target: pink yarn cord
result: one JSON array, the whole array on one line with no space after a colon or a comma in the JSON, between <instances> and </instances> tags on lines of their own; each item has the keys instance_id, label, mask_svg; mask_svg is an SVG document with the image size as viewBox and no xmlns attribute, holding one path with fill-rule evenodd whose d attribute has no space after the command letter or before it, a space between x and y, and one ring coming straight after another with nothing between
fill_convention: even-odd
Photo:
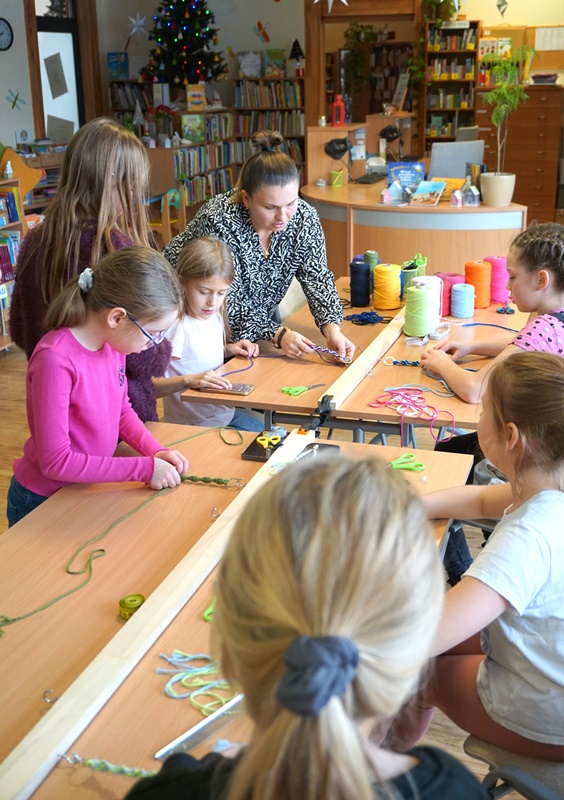
<instances>
[{"instance_id":1,"label":"pink yarn cord","mask_svg":"<svg viewBox=\"0 0 564 800\"><path fill-rule=\"evenodd\" d=\"M454 415L449 411L439 411L435 408L428 405L422 392L416 389L402 389L386 392L367 404L373 408L389 408L397 412L401 416L400 431L400 446L404 447L404 427L406 423L406 417L429 421L429 430L434 440L439 441L432 427L439 414L447 414L452 419L452 430L450 436L440 441L448 441L454 436L455 422Z\"/></svg>"},{"instance_id":2,"label":"pink yarn cord","mask_svg":"<svg viewBox=\"0 0 564 800\"><path fill-rule=\"evenodd\" d=\"M506 258L502 256L486 256L483 260L490 263L492 267L491 278L491 303L499 302L506 303L509 297L509 292L506 288L509 276L506 267Z\"/></svg>"}]
</instances>

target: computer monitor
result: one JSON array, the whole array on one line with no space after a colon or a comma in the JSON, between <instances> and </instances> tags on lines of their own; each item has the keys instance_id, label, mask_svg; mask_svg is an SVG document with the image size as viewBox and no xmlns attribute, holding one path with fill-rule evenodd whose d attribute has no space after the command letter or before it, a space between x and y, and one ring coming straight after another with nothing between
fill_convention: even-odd
<instances>
[{"instance_id":1,"label":"computer monitor","mask_svg":"<svg viewBox=\"0 0 564 800\"><path fill-rule=\"evenodd\" d=\"M447 142L436 142L432 144L430 164L427 177L462 178L466 177L466 163L482 163L484 152L484 139L475 141Z\"/></svg>"},{"instance_id":2,"label":"computer monitor","mask_svg":"<svg viewBox=\"0 0 564 800\"><path fill-rule=\"evenodd\" d=\"M479 126L475 126L461 127L457 128L456 132L455 141L473 141L478 139L479 130Z\"/></svg>"}]
</instances>

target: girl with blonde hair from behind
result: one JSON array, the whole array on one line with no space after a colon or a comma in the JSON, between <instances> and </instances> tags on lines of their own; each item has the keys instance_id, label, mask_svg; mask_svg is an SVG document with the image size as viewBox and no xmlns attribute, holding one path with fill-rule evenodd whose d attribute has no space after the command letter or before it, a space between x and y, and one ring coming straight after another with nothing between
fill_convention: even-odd
<instances>
[{"instance_id":1,"label":"girl with blonde hair from behind","mask_svg":"<svg viewBox=\"0 0 564 800\"><path fill-rule=\"evenodd\" d=\"M224 673L244 691L247 710L255 725L250 743L233 760L213 753L200 761L181 753L168 758L159 774L140 782L128 795L129 800L179 800L187 797L236 800L371 800L375 798L418 798L422 800L484 800L487 796L476 780L459 762L438 750L424 746L404 755L384 750L368 738L373 725L385 725L417 687L441 613L443 593L438 551L421 503L405 479L376 459L353 462L343 458L318 458L287 467L252 498L237 521L220 568L213 625Z\"/></svg>"}]
</instances>

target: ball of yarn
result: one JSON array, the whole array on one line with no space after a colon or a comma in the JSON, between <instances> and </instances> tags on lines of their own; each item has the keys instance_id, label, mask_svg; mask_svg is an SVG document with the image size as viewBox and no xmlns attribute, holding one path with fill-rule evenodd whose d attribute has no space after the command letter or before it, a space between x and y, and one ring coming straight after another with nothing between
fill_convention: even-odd
<instances>
[{"instance_id":1,"label":"ball of yarn","mask_svg":"<svg viewBox=\"0 0 564 800\"><path fill-rule=\"evenodd\" d=\"M470 261L465 263L465 273L466 283L472 285L475 290L475 297L474 304L475 308L487 308L490 304L491 282L491 264L486 261Z\"/></svg>"}]
</instances>

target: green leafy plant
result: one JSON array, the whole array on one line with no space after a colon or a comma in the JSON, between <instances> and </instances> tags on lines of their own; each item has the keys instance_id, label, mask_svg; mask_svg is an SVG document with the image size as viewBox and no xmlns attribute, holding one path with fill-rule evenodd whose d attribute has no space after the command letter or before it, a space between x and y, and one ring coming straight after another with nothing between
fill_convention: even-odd
<instances>
[{"instance_id":1,"label":"green leafy plant","mask_svg":"<svg viewBox=\"0 0 564 800\"><path fill-rule=\"evenodd\" d=\"M532 48L525 46L520 48L510 57L487 55L480 62L490 73L493 84L492 88L482 94L481 98L483 103L492 107L491 120L497 131L497 174L504 172L509 116L529 97L521 83L524 67L535 52Z\"/></svg>"},{"instance_id":2,"label":"green leafy plant","mask_svg":"<svg viewBox=\"0 0 564 800\"><path fill-rule=\"evenodd\" d=\"M424 0L423 5L423 13L429 20L438 22L451 20L457 16L457 8L454 0Z\"/></svg>"},{"instance_id":3,"label":"green leafy plant","mask_svg":"<svg viewBox=\"0 0 564 800\"><path fill-rule=\"evenodd\" d=\"M384 39L388 27L376 28L371 24L351 23L344 32L344 44L345 54L343 58L345 81L348 90L360 87L369 82L369 71L366 67L366 47Z\"/></svg>"}]
</instances>

